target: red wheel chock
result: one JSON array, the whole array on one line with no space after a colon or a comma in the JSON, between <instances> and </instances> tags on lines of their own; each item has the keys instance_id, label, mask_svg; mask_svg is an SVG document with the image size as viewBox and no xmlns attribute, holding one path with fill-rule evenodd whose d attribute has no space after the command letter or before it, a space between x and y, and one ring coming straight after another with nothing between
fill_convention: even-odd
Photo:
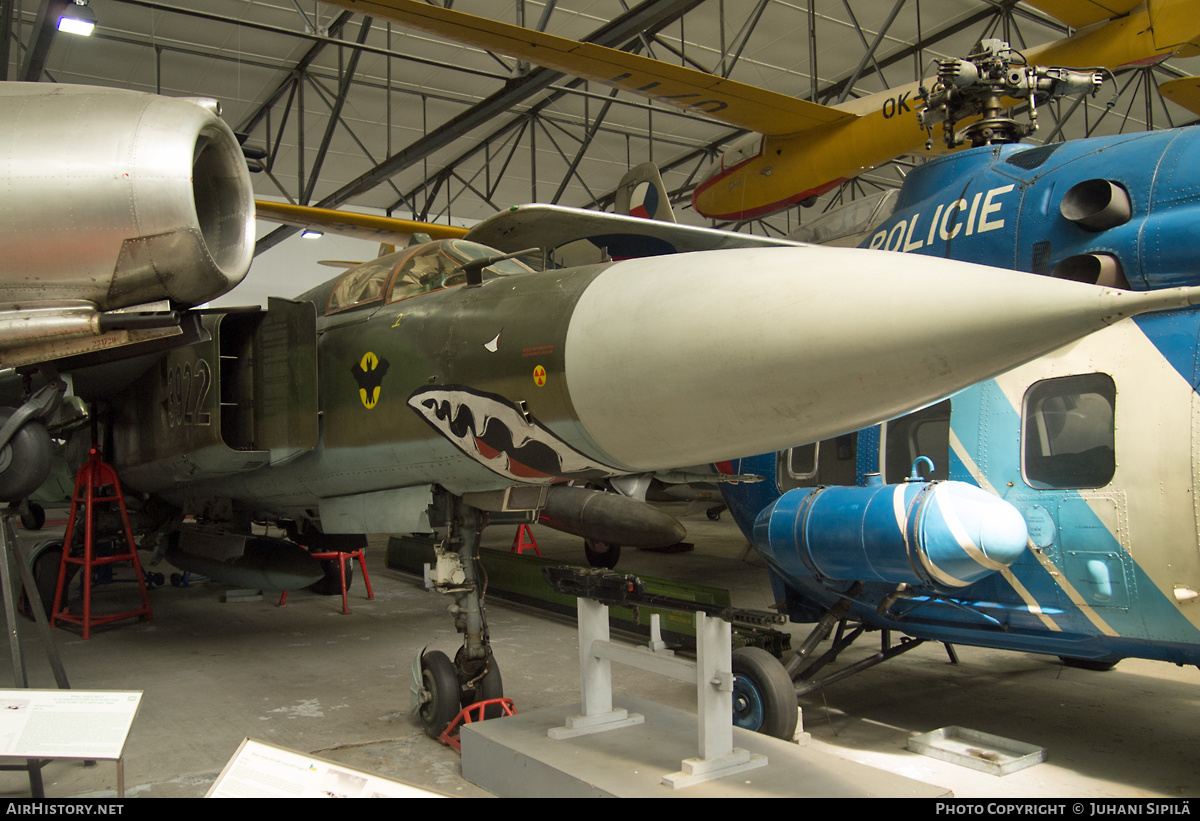
<instances>
[{"instance_id":1,"label":"red wheel chock","mask_svg":"<svg viewBox=\"0 0 1200 821\"><path fill-rule=\"evenodd\" d=\"M477 702L462 709L441 734L438 739L443 744L451 747L461 754L461 744L459 736L459 729L461 724L468 724L485 720L486 709L491 706L500 706L505 716L512 716L517 714L513 701L507 698L497 698Z\"/></svg>"}]
</instances>

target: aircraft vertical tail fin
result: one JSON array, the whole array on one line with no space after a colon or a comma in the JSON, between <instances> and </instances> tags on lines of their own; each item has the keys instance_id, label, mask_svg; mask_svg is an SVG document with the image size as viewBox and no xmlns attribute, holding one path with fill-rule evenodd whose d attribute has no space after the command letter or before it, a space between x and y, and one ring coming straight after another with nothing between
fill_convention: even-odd
<instances>
[{"instance_id":1,"label":"aircraft vertical tail fin","mask_svg":"<svg viewBox=\"0 0 1200 821\"><path fill-rule=\"evenodd\" d=\"M617 186L615 207L616 213L673 223L677 222L658 168L654 163L643 163L627 171Z\"/></svg>"}]
</instances>

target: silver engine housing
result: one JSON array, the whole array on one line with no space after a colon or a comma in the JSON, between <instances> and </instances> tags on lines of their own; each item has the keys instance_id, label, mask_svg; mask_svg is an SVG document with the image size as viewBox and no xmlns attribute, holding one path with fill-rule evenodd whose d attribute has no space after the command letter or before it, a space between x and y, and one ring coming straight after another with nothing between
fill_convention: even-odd
<instances>
[{"instance_id":1,"label":"silver engine housing","mask_svg":"<svg viewBox=\"0 0 1200 821\"><path fill-rule=\"evenodd\" d=\"M180 308L194 306L228 291L245 277L254 253L254 197L242 151L230 128L218 117L216 101L165 97L133 91L82 86L0 82L0 212L0 264L7 274L0 280L0 303L23 308L31 304L84 299L103 311L167 299Z\"/></svg>"}]
</instances>

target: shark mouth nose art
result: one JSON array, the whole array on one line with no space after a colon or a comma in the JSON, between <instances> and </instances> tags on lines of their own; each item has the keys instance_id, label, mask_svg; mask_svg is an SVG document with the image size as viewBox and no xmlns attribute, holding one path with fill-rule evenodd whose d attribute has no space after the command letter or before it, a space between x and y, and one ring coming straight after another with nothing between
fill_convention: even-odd
<instances>
[{"instance_id":1,"label":"shark mouth nose art","mask_svg":"<svg viewBox=\"0 0 1200 821\"><path fill-rule=\"evenodd\" d=\"M592 460L573 448L539 423L529 418L514 404L504 397L463 387L428 387L419 389L409 396L408 405L436 430L463 452L497 474L517 482L547 484L564 479L587 479L608 476L622 471Z\"/></svg>"}]
</instances>

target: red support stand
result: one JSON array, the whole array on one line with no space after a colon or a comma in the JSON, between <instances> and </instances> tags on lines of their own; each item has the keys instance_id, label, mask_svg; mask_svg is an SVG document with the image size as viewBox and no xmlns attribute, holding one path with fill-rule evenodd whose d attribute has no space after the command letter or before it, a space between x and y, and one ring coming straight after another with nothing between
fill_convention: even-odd
<instances>
[{"instance_id":1,"label":"red support stand","mask_svg":"<svg viewBox=\"0 0 1200 821\"><path fill-rule=\"evenodd\" d=\"M343 614L349 614L345 573L346 562L357 558L367 592L367 599L373 601L374 597L364 557L364 552L361 548L355 551L347 552L335 552L315 553L311 554L316 560L332 560L343 559L338 564L340 575ZM282 607L286 603L288 591L283 591L278 606Z\"/></svg>"},{"instance_id":2,"label":"red support stand","mask_svg":"<svg viewBox=\"0 0 1200 821\"><path fill-rule=\"evenodd\" d=\"M144 617L148 621L154 620L119 480L114 469L100 459L99 451L93 446L88 461L77 472L70 513L64 536L62 558L51 618L52 627L63 621L81 626L83 639L90 639L91 627L135 617ZM132 611L98 615L92 613L92 594L93 570L98 566L117 562L131 562L140 590L142 606ZM120 514L127 552L116 552L108 556L96 556L94 552L94 527L95 505L115 503ZM83 593L83 615L70 613L66 600L67 565L79 565L82 571ZM77 521L76 514L82 502L84 514L83 556L71 556Z\"/></svg>"},{"instance_id":3,"label":"red support stand","mask_svg":"<svg viewBox=\"0 0 1200 821\"><path fill-rule=\"evenodd\" d=\"M532 548L538 557L541 557L536 541L533 536L529 525L523 524L518 526L513 542L512 547L510 551L521 555L528 549Z\"/></svg>"}]
</instances>

